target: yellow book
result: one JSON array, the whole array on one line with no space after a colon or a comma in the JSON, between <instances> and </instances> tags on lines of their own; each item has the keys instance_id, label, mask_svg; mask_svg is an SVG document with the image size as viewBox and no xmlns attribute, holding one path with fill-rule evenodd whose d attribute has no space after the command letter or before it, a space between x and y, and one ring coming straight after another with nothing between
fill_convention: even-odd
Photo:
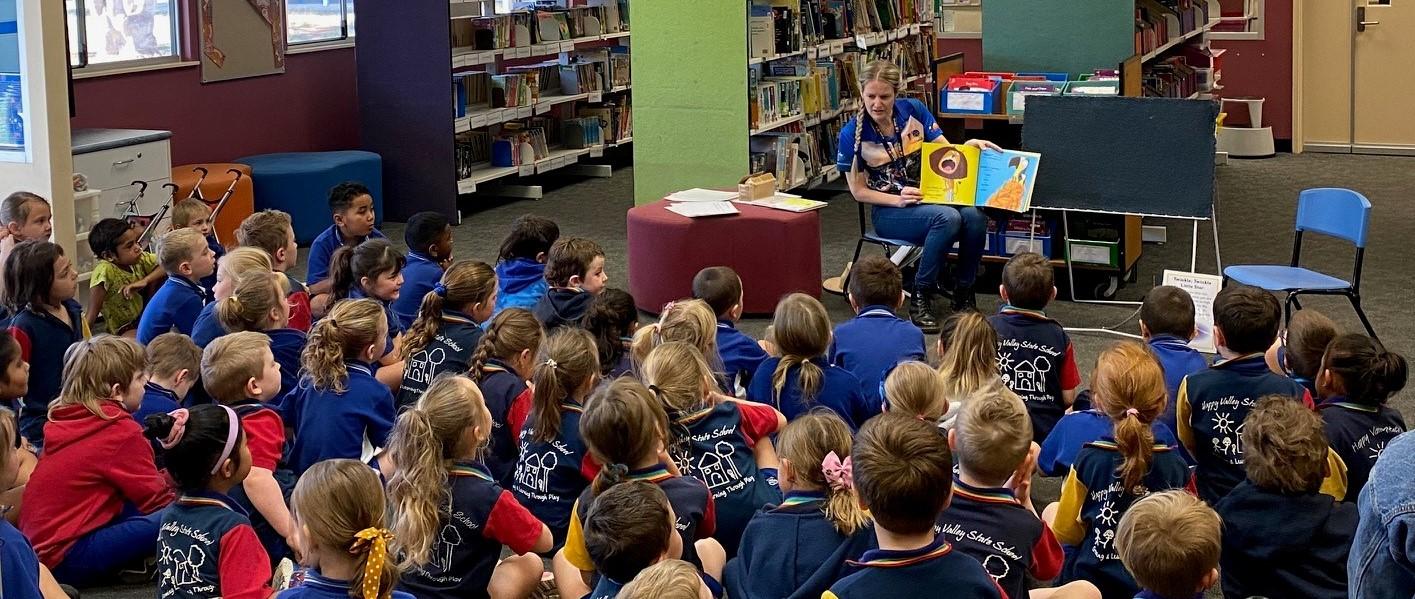
<instances>
[{"instance_id":1,"label":"yellow book","mask_svg":"<svg viewBox=\"0 0 1415 599\"><path fill-rule=\"evenodd\" d=\"M923 195L923 203L945 204L971 206L976 205L977 178L980 164L980 149L971 146L927 143L923 144L920 188Z\"/></svg>"}]
</instances>

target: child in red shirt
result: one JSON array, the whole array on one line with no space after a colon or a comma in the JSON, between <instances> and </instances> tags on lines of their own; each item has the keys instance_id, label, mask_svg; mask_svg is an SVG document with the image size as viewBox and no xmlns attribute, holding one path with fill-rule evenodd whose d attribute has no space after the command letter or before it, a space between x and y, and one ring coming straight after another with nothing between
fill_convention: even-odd
<instances>
[{"instance_id":1,"label":"child in red shirt","mask_svg":"<svg viewBox=\"0 0 1415 599\"><path fill-rule=\"evenodd\" d=\"M25 490L19 529L31 540L41 561L51 568L59 581L79 586L89 585L153 555L163 508L171 502L174 494L154 465L153 451L130 413L139 407L147 378L143 348L131 339L104 335L76 343L67 351L67 378L57 401L50 409L44 450Z\"/></svg>"}]
</instances>

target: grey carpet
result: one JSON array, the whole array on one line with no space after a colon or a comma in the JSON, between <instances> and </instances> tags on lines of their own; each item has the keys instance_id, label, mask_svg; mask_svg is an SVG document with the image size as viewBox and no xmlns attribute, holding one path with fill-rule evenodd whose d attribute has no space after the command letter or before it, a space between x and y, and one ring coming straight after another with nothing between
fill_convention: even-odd
<instances>
[{"instance_id":1,"label":"grey carpet","mask_svg":"<svg viewBox=\"0 0 1415 599\"><path fill-rule=\"evenodd\" d=\"M1364 305L1380 337L1391 350L1415 358L1415 324L1409 316L1413 278L1403 253L1415 247L1415 202L1409 197L1415 158L1306 154L1282 155L1268 160L1235 161L1218 169L1219 233L1224 263L1285 263L1290 257L1297 192L1311 187L1348 187L1364 193L1374 203L1362 289ZM607 179L547 177L545 197L537 202L478 197L464 201L464 222L454 230L456 257L493 262L502 238L514 217L530 212L558 221L563 235L595 238L606 250L610 286L627 287L625 211L632 206L632 167L623 167ZM1189 269L1191 228L1189 221L1146 221L1168 227L1168 245L1146 244L1136 283L1119 291L1120 299L1139 300L1164 269ZM838 272L850 258L857 232L856 207L848 194L823 192L812 195L831 202L822 212L822 264L825 273ZM1082 304L1060 300L1049 306L1049 314L1069 327L1101 328L1124 323L1118 330L1139 334L1133 308ZM1311 238L1305 243L1304 264L1344 278L1352 267L1352 252L1340 242ZM1083 376L1087 380L1098 352L1115 339L1107 335L1073 334L1073 341ZM1328 315L1348 330L1361 331L1359 322L1343 299L1315 298L1303 303ZM1198 261L1200 272L1216 273L1211 225L1205 221L1200 227ZM152 587L90 589L84 596L102 599L152 597ZM837 323L853 316L846 300L826 293L821 298ZM1033 495L1039 501L1054 500L1059 494L1060 479L1040 480ZM1415 390L1398 394L1392 404L1404 414L1415 414ZM760 335L770 318L750 317L740 323L749 334ZM999 303L995 293L979 292L979 308L993 311ZM390 222L382 230L401 245L403 226Z\"/></svg>"}]
</instances>

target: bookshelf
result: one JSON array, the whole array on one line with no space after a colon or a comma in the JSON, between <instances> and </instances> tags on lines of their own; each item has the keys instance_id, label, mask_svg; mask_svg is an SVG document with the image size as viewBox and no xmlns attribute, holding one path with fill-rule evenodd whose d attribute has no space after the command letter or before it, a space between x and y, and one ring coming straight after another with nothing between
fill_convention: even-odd
<instances>
[{"instance_id":1,"label":"bookshelf","mask_svg":"<svg viewBox=\"0 0 1415 599\"><path fill-rule=\"evenodd\" d=\"M434 210L459 220L458 196L489 191L511 197L540 198L540 188L524 179L555 171L608 177L609 166L583 162L633 142L629 13L628 0L560 0L533 3L502 0L406 0L361 6L360 34L356 40L361 139L365 148L383 156L385 193L398 201L387 204L388 219L403 220L419 211Z\"/></svg>"}]
</instances>

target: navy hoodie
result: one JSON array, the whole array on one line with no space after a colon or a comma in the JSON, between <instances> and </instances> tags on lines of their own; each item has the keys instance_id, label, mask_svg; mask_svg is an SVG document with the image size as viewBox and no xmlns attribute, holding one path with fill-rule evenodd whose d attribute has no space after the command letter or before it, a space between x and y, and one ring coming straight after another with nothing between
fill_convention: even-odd
<instances>
[{"instance_id":1,"label":"navy hoodie","mask_svg":"<svg viewBox=\"0 0 1415 599\"><path fill-rule=\"evenodd\" d=\"M595 296L591 293L573 288L551 287L545 296L540 299L533 309L534 316L541 322L548 333L562 326L577 326L589 307Z\"/></svg>"},{"instance_id":2,"label":"navy hoodie","mask_svg":"<svg viewBox=\"0 0 1415 599\"><path fill-rule=\"evenodd\" d=\"M1355 504L1337 502L1327 495L1317 493L1286 495L1264 490L1245 479L1214 507L1224 521L1220 567L1224 597L1299 597L1311 599L1347 597L1347 560L1359 518Z\"/></svg>"}]
</instances>

